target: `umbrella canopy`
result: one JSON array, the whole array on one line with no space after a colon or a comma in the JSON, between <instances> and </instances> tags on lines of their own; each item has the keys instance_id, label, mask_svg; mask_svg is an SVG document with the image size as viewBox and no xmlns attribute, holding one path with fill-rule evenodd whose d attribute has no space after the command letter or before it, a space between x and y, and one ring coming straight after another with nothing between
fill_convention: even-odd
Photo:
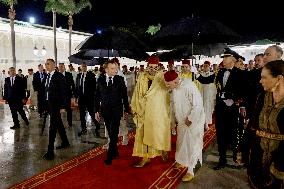
<instances>
[{"instance_id":1,"label":"umbrella canopy","mask_svg":"<svg viewBox=\"0 0 284 189\"><path fill-rule=\"evenodd\" d=\"M167 61L171 59L175 60L188 59L192 59L193 55L203 55L211 57L213 56L222 54L224 51L224 49L228 47L227 44L223 43L218 43L214 44L200 45L195 45L193 50L192 47L193 46L180 46L173 50L173 51L161 53L162 54L157 54L159 57L161 61Z\"/></svg>"},{"instance_id":2,"label":"umbrella canopy","mask_svg":"<svg viewBox=\"0 0 284 189\"><path fill-rule=\"evenodd\" d=\"M188 17L178 21L165 26L160 29L153 38L153 42L156 47L171 48L180 45L188 45L192 43L199 44L221 43L236 42L240 37L238 34L228 27L217 21L203 18L195 17Z\"/></svg>"},{"instance_id":3,"label":"umbrella canopy","mask_svg":"<svg viewBox=\"0 0 284 189\"><path fill-rule=\"evenodd\" d=\"M74 63L80 65L84 62L85 63L89 66L101 65L109 59L96 56L98 57L93 56L88 50L82 50L77 53L70 56L68 58L70 62L70 63Z\"/></svg>"},{"instance_id":4,"label":"umbrella canopy","mask_svg":"<svg viewBox=\"0 0 284 189\"><path fill-rule=\"evenodd\" d=\"M131 33L125 30L113 28L109 28L101 33L102 34L95 34L87 39L79 45L76 49L83 50L105 50L107 51L109 56L106 57L110 57L112 55L109 55L110 51L115 52L113 51L118 51L118 53L116 57L124 57L138 59L143 59L148 57L145 57L146 52L148 52L152 50L148 47L134 35Z\"/></svg>"}]
</instances>

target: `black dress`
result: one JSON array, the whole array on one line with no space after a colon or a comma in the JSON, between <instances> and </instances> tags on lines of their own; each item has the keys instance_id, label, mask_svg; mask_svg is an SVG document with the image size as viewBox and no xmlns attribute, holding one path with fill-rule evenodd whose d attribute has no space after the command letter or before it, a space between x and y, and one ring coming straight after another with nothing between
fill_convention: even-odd
<instances>
[{"instance_id":1,"label":"black dress","mask_svg":"<svg viewBox=\"0 0 284 189\"><path fill-rule=\"evenodd\" d=\"M283 188L284 174L284 99L279 103L275 106L273 102L272 93L266 93L259 96L258 101L255 108L255 113L250 129L253 134L251 140L251 145L249 161L248 170L248 177L252 188L267 189L278 189Z\"/></svg>"}]
</instances>

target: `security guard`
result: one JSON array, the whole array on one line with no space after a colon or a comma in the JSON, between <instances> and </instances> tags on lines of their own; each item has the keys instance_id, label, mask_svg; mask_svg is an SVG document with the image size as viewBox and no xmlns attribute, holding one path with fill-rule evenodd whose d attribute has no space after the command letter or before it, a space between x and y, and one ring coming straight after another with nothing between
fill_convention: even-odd
<instances>
[{"instance_id":1,"label":"security guard","mask_svg":"<svg viewBox=\"0 0 284 189\"><path fill-rule=\"evenodd\" d=\"M244 105L245 99L245 84L243 72L234 66L240 57L240 55L234 51L228 48L226 48L223 55L221 56L223 59L224 68L220 69L218 73L216 78L216 82L219 87L217 92L216 101L215 113L216 117L216 130L218 147L219 157L220 155L218 165L213 169L218 170L224 168L227 162L226 155L227 148L231 145L233 152L233 159L236 163L237 159L237 146L238 140L237 136L238 122L239 112L243 115L246 113Z\"/></svg>"}]
</instances>

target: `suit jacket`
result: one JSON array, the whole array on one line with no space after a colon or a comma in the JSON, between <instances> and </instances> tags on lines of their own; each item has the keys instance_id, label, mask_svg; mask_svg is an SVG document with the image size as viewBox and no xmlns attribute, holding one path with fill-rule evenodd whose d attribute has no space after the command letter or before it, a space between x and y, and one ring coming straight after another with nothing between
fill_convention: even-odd
<instances>
[{"instance_id":1,"label":"suit jacket","mask_svg":"<svg viewBox=\"0 0 284 189\"><path fill-rule=\"evenodd\" d=\"M11 101L20 101L26 98L26 94L24 80L20 77L16 75L14 81L14 85L12 86L10 79L10 77L5 78L4 91L4 100Z\"/></svg>"},{"instance_id":2,"label":"suit jacket","mask_svg":"<svg viewBox=\"0 0 284 189\"><path fill-rule=\"evenodd\" d=\"M67 104L66 105L67 101L66 97L67 95L67 87L65 77L59 72L55 71L50 80L49 86L46 86L46 89L44 90L48 91L48 108L50 112L55 112L60 110L61 109L65 109Z\"/></svg>"},{"instance_id":3,"label":"suit jacket","mask_svg":"<svg viewBox=\"0 0 284 189\"><path fill-rule=\"evenodd\" d=\"M106 77L107 76L103 75L98 78L97 84L96 97L95 103L96 107L95 111L97 112L101 109L102 114L104 117L109 115L110 114L116 114L122 116L123 114L123 107L125 112L129 113L129 105L127 93L127 88L125 84L124 79L123 77L117 75L113 77L113 85L111 86L107 86Z\"/></svg>"},{"instance_id":4,"label":"suit jacket","mask_svg":"<svg viewBox=\"0 0 284 189\"><path fill-rule=\"evenodd\" d=\"M43 73L43 77L44 76L42 80L41 80L40 76L40 72L38 70L35 74L34 72L33 79L33 83L34 91L43 92L44 92L46 79L47 75L46 73Z\"/></svg>"},{"instance_id":5,"label":"suit jacket","mask_svg":"<svg viewBox=\"0 0 284 189\"><path fill-rule=\"evenodd\" d=\"M93 72L88 71L86 74L84 84L84 92L83 94L82 88L80 85L80 84L82 73L77 74L76 83L76 90L75 97L79 99L79 102L82 98L83 99L91 103L94 103L95 97L96 83L96 79L95 74L91 73Z\"/></svg>"},{"instance_id":6,"label":"suit jacket","mask_svg":"<svg viewBox=\"0 0 284 189\"><path fill-rule=\"evenodd\" d=\"M75 85L72 74L68 72L65 72L65 78L67 86L67 94L68 98L72 98L73 96L74 94L75 96L75 89L76 91L75 86Z\"/></svg>"},{"instance_id":7,"label":"suit jacket","mask_svg":"<svg viewBox=\"0 0 284 189\"><path fill-rule=\"evenodd\" d=\"M227 99L233 99L235 102L240 100L244 102L246 102L246 95L247 85L246 76L244 72L244 71L234 67L231 71L226 84L227 85L223 86L223 80L224 74L226 71L226 69L221 69L218 73L216 79L217 80L216 82L220 84L221 88L220 90L219 88L217 95L217 99L220 99L221 94L224 92L226 100Z\"/></svg>"}]
</instances>

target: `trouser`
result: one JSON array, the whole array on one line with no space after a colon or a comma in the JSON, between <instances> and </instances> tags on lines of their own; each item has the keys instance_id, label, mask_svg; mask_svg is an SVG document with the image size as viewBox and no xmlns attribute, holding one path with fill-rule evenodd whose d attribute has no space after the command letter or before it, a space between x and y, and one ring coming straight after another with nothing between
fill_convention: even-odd
<instances>
[{"instance_id":1,"label":"trouser","mask_svg":"<svg viewBox=\"0 0 284 189\"><path fill-rule=\"evenodd\" d=\"M78 103L79 107L80 115L81 126L82 130L86 130L86 110L88 111L96 127L96 132L98 132L100 128L100 124L99 123L95 118L94 106L94 102L91 102L85 99L81 98L80 98Z\"/></svg>"},{"instance_id":2,"label":"trouser","mask_svg":"<svg viewBox=\"0 0 284 189\"><path fill-rule=\"evenodd\" d=\"M215 108L216 116L216 129L218 148L219 155L220 157L219 162L222 163L226 163L226 154L228 146L231 144L231 145L233 152L233 156L235 156L236 158L237 152L237 145L238 141L237 137L238 119L239 112L238 111L238 107L234 104L231 106L226 106L226 105L220 98L216 103L216 110Z\"/></svg>"},{"instance_id":3,"label":"trouser","mask_svg":"<svg viewBox=\"0 0 284 189\"><path fill-rule=\"evenodd\" d=\"M49 138L48 150L49 152L53 152L54 148L54 144L56 136L57 130L62 141L62 145L69 144L69 143L64 126L61 118L61 114L59 109L57 110L53 110L49 112L50 118Z\"/></svg>"},{"instance_id":4,"label":"trouser","mask_svg":"<svg viewBox=\"0 0 284 189\"><path fill-rule=\"evenodd\" d=\"M28 120L25 113L23 109L23 104L21 100L8 100L8 102L11 112L13 120L15 126L20 126L18 118L18 115L17 113L18 111L24 121L27 122L28 122Z\"/></svg>"},{"instance_id":5,"label":"trouser","mask_svg":"<svg viewBox=\"0 0 284 189\"><path fill-rule=\"evenodd\" d=\"M67 121L69 126L72 126L72 115L71 102L71 98L68 98L67 101L67 105L66 109L67 115Z\"/></svg>"},{"instance_id":6,"label":"trouser","mask_svg":"<svg viewBox=\"0 0 284 189\"><path fill-rule=\"evenodd\" d=\"M41 116L44 112L45 110L45 104L46 98L45 100L45 95L42 91L38 91L37 97L38 103L38 112Z\"/></svg>"},{"instance_id":7,"label":"trouser","mask_svg":"<svg viewBox=\"0 0 284 189\"><path fill-rule=\"evenodd\" d=\"M118 140L119 128L121 116L116 113L114 113L107 115L103 115L103 117L105 121L105 123L110 140L109 145L108 151L107 154L107 159L113 159L114 156L118 155L118 151L117 144Z\"/></svg>"}]
</instances>

